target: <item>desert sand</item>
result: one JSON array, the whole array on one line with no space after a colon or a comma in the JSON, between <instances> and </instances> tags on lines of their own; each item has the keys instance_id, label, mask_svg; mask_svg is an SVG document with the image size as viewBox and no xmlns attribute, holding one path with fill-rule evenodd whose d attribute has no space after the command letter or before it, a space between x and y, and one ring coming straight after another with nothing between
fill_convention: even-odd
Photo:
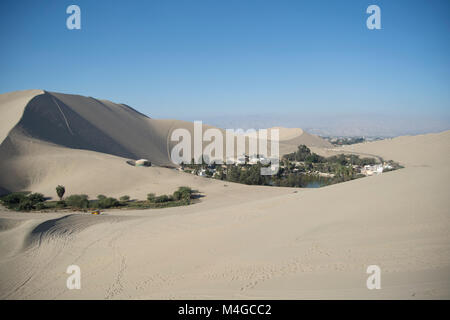
<instances>
[{"instance_id":1,"label":"desert sand","mask_svg":"<svg viewBox=\"0 0 450 320\"><path fill-rule=\"evenodd\" d=\"M151 119L128 106L91 98L38 91L26 91L0 96L0 107L2 126L0 152L0 186L5 191L28 190L55 197L55 185L64 184L68 194L83 193L93 197L101 193L116 197L127 194L134 198L144 198L149 191L159 194L173 192L179 185L187 185L199 190L204 196L199 203L184 207L144 210L107 210L99 216L76 212L20 213L0 209L0 299L239 299L450 299L450 201L449 197L450 161L450 132L404 137L350 146L337 150L319 138L297 129L283 131L281 147L294 151L301 142L326 152L351 152L375 155L400 162L404 169L317 189L301 189L249 186L198 177L161 167L140 168L127 165L126 159L149 158L154 164L169 164L167 137L175 127L191 128L192 124L180 121ZM381 290L367 290L366 267L377 264L381 269ZM81 267L81 290L70 290L66 287L67 267L75 264Z\"/></svg>"}]
</instances>

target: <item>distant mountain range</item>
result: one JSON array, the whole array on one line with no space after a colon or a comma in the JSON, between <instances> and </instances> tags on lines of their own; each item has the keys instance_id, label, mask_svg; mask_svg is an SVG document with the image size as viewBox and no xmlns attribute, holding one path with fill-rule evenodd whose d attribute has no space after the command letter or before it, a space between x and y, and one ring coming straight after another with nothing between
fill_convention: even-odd
<instances>
[{"instance_id":1,"label":"distant mountain range","mask_svg":"<svg viewBox=\"0 0 450 320\"><path fill-rule=\"evenodd\" d=\"M374 114L341 114L331 115L327 114L321 115L279 114L270 114L244 115L240 115L213 117L202 117L203 121L211 125L226 128L241 128L245 129L252 128L265 128L274 126L293 127L300 127L309 133L324 136L365 136L392 137L404 135L412 135L445 131L450 129L450 116L412 115Z\"/></svg>"}]
</instances>

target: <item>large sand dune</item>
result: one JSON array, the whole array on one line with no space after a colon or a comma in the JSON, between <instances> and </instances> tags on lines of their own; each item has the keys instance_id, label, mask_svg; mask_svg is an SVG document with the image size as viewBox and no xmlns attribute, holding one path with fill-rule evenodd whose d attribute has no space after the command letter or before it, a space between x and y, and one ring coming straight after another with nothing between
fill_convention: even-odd
<instances>
[{"instance_id":1,"label":"large sand dune","mask_svg":"<svg viewBox=\"0 0 450 320\"><path fill-rule=\"evenodd\" d=\"M26 91L21 94L27 97L32 93L36 95L24 105L19 105L24 99L14 101L15 110L22 110L19 122L14 123L14 127L10 129L10 133L21 132L24 136L52 143L64 147L88 150L134 159L143 158L148 158L157 164L169 164L167 149L167 137L171 128L176 121L165 120L161 121L153 120L131 108L127 106L83 96L34 91ZM9 110L13 103L8 100L8 104L2 108Z\"/></svg>"},{"instance_id":2,"label":"large sand dune","mask_svg":"<svg viewBox=\"0 0 450 320\"><path fill-rule=\"evenodd\" d=\"M85 147L80 150L71 144L70 131L58 109L48 111L66 135L63 143L32 133L35 124L20 123L26 115L29 104L21 116L13 115L17 125L10 125L0 149L1 180L6 189L28 189L52 195L55 185L63 183L73 193L143 196L149 192L166 193L181 185L193 186L206 194L200 203L184 207L135 211L110 210L99 216L79 213L16 213L0 209L0 299L69 299L92 298L100 299L195 298L366 298L408 299L450 298L450 201L448 196L450 173L450 131L429 135L405 137L347 147L343 150L376 155L395 160L406 166L401 170L318 189L299 189L247 186L196 177L161 167L137 168L126 165L124 157L141 150L124 142L102 152ZM101 141L122 141L107 126L88 119L89 108L74 108L74 115L63 107L72 105L71 98L45 93L56 99L66 117L81 118L80 122L68 121L72 133L83 136L85 128L102 136L106 140L88 142L108 147ZM102 101L104 110L119 108L136 128L152 120L129 108ZM82 285L81 290L67 290L65 269L73 263L81 267ZM366 285L366 267L374 264L382 269L381 290L367 290ZM282 135L288 141L303 136L297 131L291 130ZM158 138L161 145L157 157L164 161L166 142ZM168 126L154 126L162 136L171 130ZM93 100L92 105L102 105Z\"/></svg>"},{"instance_id":3,"label":"large sand dune","mask_svg":"<svg viewBox=\"0 0 450 320\"><path fill-rule=\"evenodd\" d=\"M94 196L90 191L115 194L128 193L133 196L142 196L146 191L139 188L142 181L151 181L150 185L158 186L147 192L161 192L176 188L172 183L160 183L175 174L167 170L152 168L144 172L128 167L125 163L126 159L148 158L155 165L174 166L171 160L170 151L177 142L170 139L173 130L181 128L188 130L193 138L194 123L177 120L163 120L151 119L126 105L82 96L47 92L39 90L30 90L0 95L1 128L0 135L0 159L2 163L0 170L0 192L28 190L53 193L54 183L69 185L74 192L84 192ZM293 152L300 143L312 146L329 147L330 145L319 137L307 134L300 129L277 128L280 132L280 153ZM178 173L174 181L189 183L193 178L180 178ZM203 131L213 127L203 124ZM162 171L164 178L159 178Z\"/></svg>"}]
</instances>

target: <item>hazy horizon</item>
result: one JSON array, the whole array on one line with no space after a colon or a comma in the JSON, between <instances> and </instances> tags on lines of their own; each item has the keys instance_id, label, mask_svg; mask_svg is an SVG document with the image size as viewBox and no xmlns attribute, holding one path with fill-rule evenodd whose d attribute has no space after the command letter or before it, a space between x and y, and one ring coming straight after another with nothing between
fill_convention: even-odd
<instances>
[{"instance_id":1,"label":"hazy horizon","mask_svg":"<svg viewBox=\"0 0 450 320\"><path fill-rule=\"evenodd\" d=\"M181 120L193 121L200 120L207 124L222 128L226 128L259 129L279 126L289 128L301 128L310 133L325 136L363 136L394 137L404 135L413 135L429 133L435 133L450 130L450 117L446 118L428 117L412 115L398 116L391 116L388 114L368 114L316 115L308 115L258 114L252 114L254 115L236 116L229 115L221 116L189 117Z\"/></svg>"},{"instance_id":2,"label":"hazy horizon","mask_svg":"<svg viewBox=\"0 0 450 320\"><path fill-rule=\"evenodd\" d=\"M95 97L129 105L150 117L202 121L222 127L261 127L274 126L301 127L316 133L343 135L383 135L390 136L450 130L450 22L447 17L450 7L449 1L434 1L431 7L427 1L376 1L381 11L381 30L369 30L366 25L368 1L359 0L350 2L322 1L307 2L303 1L225 1L135 1L131 7L124 2L105 3L84 0L76 1L81 11L81 30L69 30L66 25L68 1L47 1L44 6L34 0L0 2L0 10L5 13L0 22L0 33L7 44L0 53L0 92L37 89Z\"/></svg>"},{"instance_id":3,"label":"hazy horizon","mask_svg":"<svg viewBox=\"0 0 450 320\"><path fill-rule=\"evenodd\" d=\"M299 300L333 300L330 310L336 317L336 301L343 300L351 313L350 300L450 300L450 18L450 0L136 0L132 1L78 0L0 0L0 71L0 300L153 300L145 312L179 319L267 318L308 314ZM323 316L324 309L313 303L312 311ZM111 302L102 308L117 313ZM14 302L13 312L24 310ZM40 314L55 313L52 308Z\"/></svg>"},{"instance_id":4,"label":"hazy horizon","mask_svg":"<svg viewBox=\"0 0 450 320\"><path fill-rule=\"evenodd\" d=\"M400 115L394 114L369 112L371 113L317 113L311 112L303 114L295 113L287 114L282 112L278 113L215 114L209 113L201 115L189 114L181 114L177 116L157 116L150 110L134 106L122 101L111 101L115 103L124 104L153 119L171 119L187 121L201 121L206 124L225 129L258 129L274 127L300 128L310 133L322 136L349 136L384 137L388 138L406 135L414 135L430 133L436 133L450 130L450 116L440 116L412 113ZM87 94L86 96L102 100L111 100L106 97L93 97ZM61 93L85 96L84 95L66 91ZM41 89L48 92L52 91Z\"/></svg>"}]
</instances>

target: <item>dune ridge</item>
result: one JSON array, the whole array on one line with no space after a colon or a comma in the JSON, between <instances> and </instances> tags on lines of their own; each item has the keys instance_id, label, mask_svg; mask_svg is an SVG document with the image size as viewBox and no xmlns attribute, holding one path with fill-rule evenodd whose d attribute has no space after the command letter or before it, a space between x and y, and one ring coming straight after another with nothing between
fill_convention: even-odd
<instances>
[{"instance_id":1,"label":"dune ridge","mask_svg":"<svg viewBox=\"0 0 450 320\"><path fill-rule=\"evenodd\" d=\"M262 298L311 299L323 298L338 299L450 299L450 223L448 189L450 174L449 157L443 157L450 143L450 131L438 134L404 137L352 146L353 151L376 152L385 159L396 155L396 160L409 165L405 169L318 189L307 190L284 188L210 184L207 188L211 193L203 203L185 207L127 212L110 210L105 213L104 220L127 217L135 219L115 220L111 223L91 223L98 217L75 214L60 220L58 214L22 214L0 212L0 218L24 220L22 224L0 234L0 259L0 294L1 298L88 299L110 299L133 298L141 299L216 298L258 299ZM63 272L67 266L76 263L85 273L82 291L66 290ZM366 267L373 264L379 265L382 271L382 290L366 289ZM43 232L45 240L38 246L22 246L39 226L45 225ZM419 150L425 150L427 155L421 155ZM52 239L52 231L59 235Z\"/></svg>"},{"instance_id":2,"label":"dune ridge","mask_svg":"<svg viewBox=\"0 0 450 320\"><path fill-rule=\"evenodd\" d=\"M166 119L152 119L145 115L126 105L79 95L64 94L38 90L24 91L0 95L1 113L6 115L2 119L2 126L0 150L0 159L3 164L0 170L0 192L30 190L54 194L51 185L63 183L72 186L72 190L81 191L85 189L89 193L90 186L95 186L98 192L110 192L117 196L119 191L110 186L117 185L119 180L125 191L137 196L144 196L144 191L138 192L139 184L142 179L141 173L124 166L125 160L145 158L159 166L175 166L171 160L170 151L177 142L169 140L174 129L182 128L188 130L193 137L194 124L190 122ZM278 128L280 132L280 154L294 151L300 143L312 146L329 147L329 143L318 137L307 134L300 129L288 128ZM152 168L144 173L143 177L155 181L161 170ZM168 183L162 185L161 192L169 188L174 189L174 185ZM86 170L90 174L76 175L74 170ZM182 181L196 185L192 178L183 177ZM203 123L203 132L212 127ZM124 187L131 184L134 180L136 187L132 188ZM94 181L108 181L108 187L103 183L97 183ZM107 175L115 176L117 180L111 180ZM193 144L190 151L193 155Z\"/></svg>"},{"instance_id":3,"label":"dune ridge","mask_svg":"<svg viewBox=\"0 0 450 320\"><path fill-rule=\"evenodd\" d=\"M129 166L124 155L145 156L145 141L137 141L135 146L127 145L127 139L107 126L123 118L130 125L135 125L130 136L150 135L155 143L153 156L162 163L167 160L167 136L173 128L182 125L192 129L192 124L173 120L154 120L123 106L79 96L35 92L18 99L28 107L18 106L9 118L5 137L0 146L0 185L7 190L31 190L54 196L56 184L65 184L68 194L85 193L92 197L100 193L117 197L125 194L142 199L148 192L171 193L180 185L189 185L206 195L200 203L182 207L153 210L106 210L100 216L77 212L19 213L0 208L0 299L9 299L321 299L450 299L450 199L448 195L450 176L450 131L434 134L401 137L337 148L313 147L324 152L351 152L375 155L400 162L406 168L379 175L316 189L302 189L250 186L203 178L161 167L142 168ZM67 290L65 268L74 264L80 266L82 273L82 290ZM375 264L382 270L381 290L368 290L366 267ZM296 129L282 131L283 140L295 143L308 136ZM49 122L49 132L37 127L32 118ZM91 114L93 108L101 114L100 118ZM98 135L92 139L87 138L93 133ZM52 132L62 137L53 137Z\"/></svg>"},{"instance_id":4,"label":"dune ridge","mask_svg":"<svg viewBox=\"0 0 450 320\"><path fill-rule=\"evenodd\" d=\"M18 123L22 117L25 109L30 100L36 96L45 93L41 90L27 90L23 91L19 91L2 94L0 94L0 113L2 117L2 120L0 128L0 143L2 143L9 133Z\"/></svg>"}]
</instances>

